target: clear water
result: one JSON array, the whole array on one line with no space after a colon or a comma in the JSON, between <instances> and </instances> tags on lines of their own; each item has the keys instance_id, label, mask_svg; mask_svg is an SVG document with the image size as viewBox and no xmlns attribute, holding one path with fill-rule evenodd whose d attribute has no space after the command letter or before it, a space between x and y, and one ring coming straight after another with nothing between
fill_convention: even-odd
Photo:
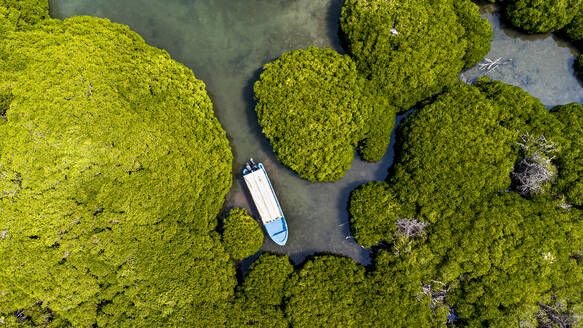
<instances>
[{"instance_id":1,"label":"clear water","mask_svg":"<svg viewBox=\"0 0 583 328\"><path fill-rule=\"evenodd\" d=\"M244 207L256 213L239 173L243 163L252 157L266 166L287 218L290 232L287 246L279 247L266 237L262 250L288 254L294 263L300 263L309 255L317 253L333 253L348 256L365 265L370 263L370 251L360 247L350 236L347 207L350 192L363 182L385 179L393 158L392 143L386 156L378 163L367 163L355 157L350 170L344 178L334 183L314 184L301 179L277 161L267 140L261 133L254 110L252 85L258 78L262 66L287 51L310 46L330 47L343 53L337 31L342 0L123 0L51 0L52 17L62 18L78 15L106 17L113 21L129 25L150 44L167 50L173 58L190 67L205 83L214 103L216 114L229 136L234 154L234 184L224 208ZM501 26L500 19L490 6L483 6L483 13L494 25L494 40L490 57L514 58L512 62L487 74L493 78L521 86L550 105L583 100L583 88L573 75L572 65L577 51L552 36L527 36ZM482 76L484 72L474 69L463 74L469 80ZM243 269L250 263L249 259L243 262Z\"/></svg>"},{"instance_id":2,"label":"clear water","mask_svg":"<svg viewBox=\"0 0 583 328\"><path fill-rule=\"evenodd\" d=\"M478 66L467 71L462 75L470 81L484 75L496 80L501 80L506 83L522 87L532 95L540 99L547 107L574 102L583 103L583 85L574 75L574 63L579 52L569 43L553 34L542 34L530 35L519 32L512 28L502 19L497 6L493 5L485 5L481 7L482 16L487 18L494 28L494 33L492 47L487 57L492 60L501 59L502 63L506 60L507 64L502 65L489 72L481 71Z\"/></svg>"}]
</instances>

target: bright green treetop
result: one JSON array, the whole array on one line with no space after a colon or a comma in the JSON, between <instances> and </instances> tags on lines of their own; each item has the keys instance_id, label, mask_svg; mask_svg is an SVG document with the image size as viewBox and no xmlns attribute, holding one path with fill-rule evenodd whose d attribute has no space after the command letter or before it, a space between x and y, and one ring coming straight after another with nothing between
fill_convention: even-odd
<instances>
[{"instance_id":1,"label":"bright green treetop","mask_svg":"<svg viewBox=\"0 0 583 328\"><path fill-rule=\"evenodd\" d=\"M225 248L232 258L237 260L245 258L254 254L260 249L263 244L263 239L264 237L261 228L255 219L249 215L245 209L235 208L230 211L228 215L224 220L224 225L223 240Z\"/></svg>"},{"instance_id":2,"label":"bright green treetop","mask_svg":"<svg viewBox=\"0 0 583 328\"><path fill-rule=\"evenodd\" d=\"M455 313L469 326L508 327L519 320L535 323L534 314L540 311L540 304L550 304L553 296L560 302L566 302L565 309L569 311L582 304L580 285L583 280L583 269L572 256L579 253L583 247L583 223L580 211L573 209L569 211L557 206L557 202L544 199L527 200L513 192L493 195L492 199L477 203L470 213L460 211L451 217L445 218L432 227L427 245L420 249L420 253L433 253L432 257L437 260L432 279L452 285L447 302L455 307Z\"/></svg>"},{"instance_id":3,"label":"bright green treetop","mask_svg":"<svg viewBox=\"0 0 583 328\"><path fill-rule=\"evenodd\" d=\"M464 68L471 68L480 62L488 53L490 49L490 44L493 38L493 31L491 26L487 19L480 17L479 7L474 2L467 0L454 0L454 8L457 15L459 23L464 27L464 39L466 39L466 51L464 57Z\"/></svg>"},{"instance_id":4,"label":"bright green treetop","mask_svg":"<svg viewBox=\"0 0 583 328\"><path fill-rule=\"evenodd\" d=\"M352 327L359 327L374 326L374 322L370 322L367 314L370 309L366 306L365 299L368 287L364 267L350 259L336 256L318 256L305 262L302 268L289 279L286 285L286 292L285 311L292 327L329 327L333 326Z\"/></svg>"},{"instance_id":5,"label":"bright green treetop","mask_svg":"<svg viewBox=\"0 0 583 328\"><path fill-rule=\"evenodd\" d=\"M257 101L256 109L263 132L271 142L279 160L304 178L315 182L334 181L344 176L350 166L354 156L354 148L361 141L361 151L366 159L379 160L386 150L394 120L394 111L381 100L377 99L374 90L366 90L368 84L358 75L355 64L348 56L339 54L328 48L324 49L311 47L305 50L298 50L285 53L278 59L264 66L264 70L254 88Z\"/></svg>"},{"instance_id":6,"label":"bright green treetop","mask_svg":"<svg viewBox=\"0 0 583 328\"><path fill-rule=\"evenodd\" d=\"M487 51L491 37L487 22L481 21L474 4L468 3L459 3L455 6L452 0L425 1L421 0L392 1L376 0L369 1L347 0L342 8L341 27L348 41L349 51L354 58L361 73L374 83L388 98L389 103L401 110L407 110L418 102L441 92L444 88L453 84L457 79L457 75L462 69L480 60Z\"/></svg>"},{"instance_id":7,"label":"bright green treetop","mask_svg":"<svg viewBox=\"0 0 583 328\"><path fill-rule=\"evenodd\" d=\"M509 20L516 26L530 33L543 33L556 31L564 27L572 21L575 16L583 10L583 0L510 0L506 9L506 14Z\"/></svg>"},{"instance_id":8,"label":"bright green treetop","mask_svg":"<svg viewBox=\"0 0 583 328\"><path fill-rule=\"evenodd\" d=\"M232 327L240 327L251 322L255 327L276 328L274 327L288 328L288 320L285 318L282 306L284 298L284 288L286 282L293 272L294 269L287 256L282 256L265 253L255 260L249 268L242 284L238 289L236 302L230 323Z\"/></svg>"},{"instance_id":9,"label":"bright green treetop","mask_svg":"<svg viewBox=\"0 0 583 328\"><path fill-rule=\"evenodd\" d=\"M548 131L549 139L555 141L560 147L558 152L554 154L559 171L556 183L553 187L553 192L557 194L565 197L565 201L569 204L581 207L583 204L583 106L575 103L557 106L551 110L553 118L552 123L548 124Z\"/></svg>"},{"instance_id":10,"label":"bright green treetop","mask_svg":"<svg viewBox=\"0 0 583 328\"><path fill-rule=\"evenodd\" d=\"M21 310L52 313L52 326L156 326L167 325L212 326L225 321L225 313L236 282L234 269L214 230L218 213L231 183L231 153L225 133L216 119L203 83L195 78L192 71L172 60L166 52L149 46L126 26L95 18L75 17L64 21L46 20L29 29L7 33L0 44L0 103L4 118L0 119L0 264L0 316L11 316Z\"/></svg>"},{"instance_id":11,"label":"bright green treetop","mask_svg":"<svg viewBox=\"0 0 583 328\"><path fill-rule=\"evenodd\" d=\"M0 38L3 33L17 29L23 29L35 24L49 17L48 8L48 0L0 0Z\"/></svg>"}]
</instances>

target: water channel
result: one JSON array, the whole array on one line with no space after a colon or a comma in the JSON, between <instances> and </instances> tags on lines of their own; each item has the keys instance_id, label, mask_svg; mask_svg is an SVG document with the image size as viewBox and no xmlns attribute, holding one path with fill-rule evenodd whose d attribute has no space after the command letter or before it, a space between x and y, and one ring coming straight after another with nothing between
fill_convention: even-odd
<instances>
[{"instance_id":1,"label":"water channel","mask_svg":"<svg viewBox=\"0 0 583 328\"><path fill-rule=\"evenodd\" d=\"M333 253L348 256L365 265L370 263L370 251L360 247L350 235L347 207L350 192L363 182L385 179L393 158L394 134L389 151L379 163L364 162L356 156L347 175L337 182L316 184L305 181L277 161L267 139L263 136L254 111L252 87L264 64L280 56L283 52L312 45L331 48L343 53L338 36L338 20L343 0L123 0L50 0L51 15L56 18L64 18L76 15L88 15L108 18L112 21L128 25L137 32L151 45L167 50L173 58L191 68L197 77L205 82L214 104L216 114L229 137L235 158L233 171L234 182L225 207L244 207L256 213L239 174L241 166L250 156L264 163L269 172L288 222L290 233L286 247L279 247L266 237L263 250L289 255L294 264L301 263L307 256L317 253ZM568 43L552 35L526 35L505 26L494 6L485 4L481 9L482 13L494 26L494 40L488 58L496 59L500 57L513 60L487 73L474 68L464 73L462 78L472 81L483 74L522 87L541 100L547 106L571 102L583 103L583 85L574 77L573 64L578 52ZM243 262L243 269L250 263L249 259Z\"/></svg>"}]
</instances>

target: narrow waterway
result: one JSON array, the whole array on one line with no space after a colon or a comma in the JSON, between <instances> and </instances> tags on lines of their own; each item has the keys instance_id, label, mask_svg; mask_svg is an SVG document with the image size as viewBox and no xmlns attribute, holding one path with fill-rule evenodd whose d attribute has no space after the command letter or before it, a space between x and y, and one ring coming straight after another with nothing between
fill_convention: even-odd
<instances>
[{"instance_id":1,"label":"narrow waterway","mask_svg":"<svg viewBox=\"0 0 583 328\"><path fill-rule=\"evenodd\" d=\"M392 146L380 163L368 163L355 158L348 174L336 183L313 184L301 179L277 161L270 146L257 123L253 100L253 86L264 64L280 56L283 52L313 45L332 48L343 53L338 37L338 21L342 0L140 0L51 0L52 17L63 18L78 15L106 17L115 22L126 24L139 33L150 44L167 50L173 58L191 68L197 77L205 82L214 103L216 114L229 136L234 154L234 185L228 197L226 208L237 206L256 212L243 186L239 171L243 163L251 157L264 163L269 173L287 218L290 232L288 243L285 247L278 246L266 238L263 250L286 254L297 264L307 256L316 253L330 253L346 255L363 264L370 264L370 253L358 245L351 237L348 224L347 202L351 191L363 182L385 179L393 158ZM583 102L583 88L573 75L573 66L576 50L552 35L528 36L502 26L493 6L482 6L483 15L494 25L494 41L489 58L503 57L512 61L487 73L475 68L463 74L463 78L472 80L484 74L524 88L541 99L548 106L575 101Z\"/></svg>"}]
</instances>

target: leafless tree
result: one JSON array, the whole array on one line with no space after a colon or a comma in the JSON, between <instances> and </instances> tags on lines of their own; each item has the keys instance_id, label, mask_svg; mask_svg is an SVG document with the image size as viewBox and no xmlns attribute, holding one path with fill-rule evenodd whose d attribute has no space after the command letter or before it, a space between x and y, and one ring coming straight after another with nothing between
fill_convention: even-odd
<instances>
[{"instance_id":1,"label":"leafless tree","mask_svg":"<svg viewBox=\"0 0 583 328\"><path fill-rule=\"evenodd\" d=\"M415 218L398 218L396 222L397 230L393 239L394 254L398 255L402 253L409 253L412 242L411 238L420 238L423 234L427 224Z\"/></svg>"},{"instance_id":2,"label":"leafless tree","mask_svg":"<svg viewBox=\"0 0 583 328\"><path fill-rule=\"evenodd\" d=\"M430 308L433 309L437 306L441 304L446 304L445 300L449 291L449 286L441 282L437 281L432 281L433 284L422 284L422 290L417 297L419 301L421 295L425 295L429 296L431 300L430 304ZM432 286L441 284L442 288L437 290Z\"/></svg>"},{"instance_id":3,"label":"leafless tree","mask_svg":"<svg viewBox=\"0 0 583 328\"><path fill-rule=\"evenodd\" d=\"M540 328L568 328L575 327L576 321L573 312L566 309L564 305L560 302L555 302L551 305L536 303L539 307L539 312L535 315L538 324L537 327Z\"/></svg>"},{"instance_id":4,"label":"leafless tree","mask_svg":"<svg viewBox=\"0 0 583 328\"><path fill-rule=\"evenodd\" d=\"M546 138L542 135L535 137L528 133L521 134L521 142L517 143L521 148L524 155L523 159L515 166L511 173L513 188L523 196L527 196L542 192L542 184L553 181L556 174L556 170L552 163L553 156L548 156L552 153L557 151L555 144L546 140Z\"/></svg>"},{"instance_id":5,"label":"leafless tree","mask_svg":"<svg viewBox=\"0 0 583 328\"><path fill-rule=\"evenodd\" d=\"M417 300L420 301L422 295L426 295L430 297L430 301L429 308L435 311L437 307L443 306L447 306L449 308L449 312L446 317L446 323L453 324L459 317L455 313L454 307L445 302L450 288L449 284L444 284L443 282L432 280L432 284L422 284L422 288L421 292L417 296ZM442 287L439 289L435 289L434 286L439 285Z\"/></svg>"},{"instance_id":6,"label":"leafless tree","mask_svg":"<svg viewBox=\"0 0 583 328\"><path fill-rule=\"evenodd\" d=\"M397 230L397 235L408 238L416 238L421 237L427 225L423 222L415 218L408 219L404 218L398 218L396 222Z\"/></svg>"},{"instance_id":7,"label":"leafless tree","mask_svg":"<svg viewBox=\"0 0 583 328\"><path fill-rule=\"evenodd\" d=\"M516 142L524 152L532 152L541 154L546 154L558 151L554 142L547 141L546 137L543 135L535 136L527 132L525 132L520 134L520 142Z\"/></svg>"}]
</instances>

